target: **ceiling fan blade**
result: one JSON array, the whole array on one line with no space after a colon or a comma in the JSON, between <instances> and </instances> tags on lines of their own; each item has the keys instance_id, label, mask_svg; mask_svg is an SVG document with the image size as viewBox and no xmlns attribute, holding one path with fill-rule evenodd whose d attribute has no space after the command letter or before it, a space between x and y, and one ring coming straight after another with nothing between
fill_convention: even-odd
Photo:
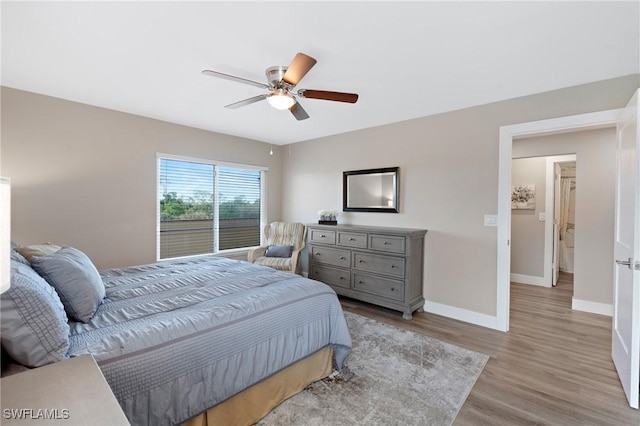
<instances>
[{"instance_id":1,"label":"ceiling fan blade","mask_svg":"<svg viewBox=\"0 0 640 426\"><path fill-rule=\"evenodd\" d=\"M301 89L296 93L300 96L306 98L334 101L350 103L356 103L358 99L358 94L338 92L305 89Z\"/></svg>"},{"instance_id":2,"label":"ceiling fan blade","mask_svg":"<svg viewBox=\"0 0 640 426\"><path fill-rule=\"evenodd\" d=\"M262 88L268 89L270 87L266 84L255 81L227 74L215 71L209 70L202 70L202 74L238 82L251 85Z\"/></svg>"},{"instance_id":3,"label":"ceiling fan blade","mask_svg":"<svg viewBox=\"0 0 640 426\"><path fill-rule=\"evenodd\" d=\"M268 94L264 94L262 95L261 95L245 99L246 100L239 101L225 106L225 108L236 109L265 99L270 95Z\"/></svg>"},{"instance_id":4,"label":"ceiling fan blade","mask_svg":"<svg viewBox=\"0 0 640 426\"><path fill-rule=\"evenodd\" d=\"M298 121L307 119L310 117L300 104L301 103L297 102L294 105L289 108L290 111Z\"/></svg>"},{"instance_id":5,"label":"ceiling fan blade","mask_svg":"<svg viewBox=\"0 0 640 426\"><path fill-rule=\"evenodd\" d=\"M297 53L293 60L287 69L283 77L283 81L295 87L299 82L317 62L315 59L303 53Z\"/></svg>"}]
</instances>

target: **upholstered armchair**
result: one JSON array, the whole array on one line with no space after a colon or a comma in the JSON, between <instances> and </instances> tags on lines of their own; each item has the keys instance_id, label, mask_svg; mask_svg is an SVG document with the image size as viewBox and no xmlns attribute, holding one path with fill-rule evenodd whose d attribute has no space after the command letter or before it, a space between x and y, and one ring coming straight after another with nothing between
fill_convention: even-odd
<instances>
[{"instance_id":1,"label":"upholstered armchair","mask_svg":"<svg viewBox=\"0 0 640 426\"><path fill-rule=\"evenodd\" d=\"M301 270L300 257L300 253L304 247L307 229L305 225L301 223L272 222L271 224L265 226L264 232L266 244L249 251L248 256L248 261L254 263L270 267L279 270L300 274Z\"/></svg>"}]
</instances>

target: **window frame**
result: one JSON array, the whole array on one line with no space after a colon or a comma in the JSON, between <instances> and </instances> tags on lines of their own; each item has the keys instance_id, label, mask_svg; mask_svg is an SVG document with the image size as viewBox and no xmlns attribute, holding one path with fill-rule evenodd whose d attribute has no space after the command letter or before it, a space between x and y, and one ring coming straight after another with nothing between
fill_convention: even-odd
<instances>
[{"instance_id":1,"label":"window frame","mask_svg":"<svg viewBox=\"0 0 640 426\"><path fill-rule=\"evenodd\" d=\"M226 167L259 171L260 173L260 223L259 227L260 241L260 245L264 245L264 236L262 231L267 222L267 214L266 210L267 206L266 193L268 167L264 166L230 162L210 159L156 152L155 204L156 212L156 261L158 262L195 257L234 253L247 250L257 246L242 247L238 248L219 250L219 205L218 182L218 167ZM214 167L214 192L213 196L214 202L213 208L214 214L213 226L214 242L214 248L212 252L175 257L161 259L160 231L161 225L161 218L159 198L159 189L161 170L161 160L170 160L197 163L211 165Z\"/></svg>"}]
</instances>

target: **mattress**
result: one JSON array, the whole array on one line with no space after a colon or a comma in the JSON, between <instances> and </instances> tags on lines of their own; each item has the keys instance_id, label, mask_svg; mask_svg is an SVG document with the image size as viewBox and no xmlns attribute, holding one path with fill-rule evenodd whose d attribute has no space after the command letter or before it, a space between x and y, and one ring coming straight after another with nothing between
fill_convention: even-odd
<instances>
[{"instance_id":1,"label":"mattress","mask_svg":"<svg viewBox=\"0 0 640 426\"><path fill-rule=\"evenodd\" d=\"M106 290L106 298L90 323L71 322L70 356L88 353L93 355L129 420L135 425L160 425L177 424L198 414L327 346L333 347L336 368L341 368L351 348L351 340L340 304L334 291L323 283L246 262L216 257L199 258L100 271Z\"/></svg>"}]
</instances>

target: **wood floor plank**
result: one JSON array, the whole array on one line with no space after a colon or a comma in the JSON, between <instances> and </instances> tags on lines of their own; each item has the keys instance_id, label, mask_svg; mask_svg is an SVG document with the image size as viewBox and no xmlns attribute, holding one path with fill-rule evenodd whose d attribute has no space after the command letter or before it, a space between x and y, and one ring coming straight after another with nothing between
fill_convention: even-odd
<instances>
[{"instance_id":1,"label":"wood floor plank","mask_svg":"<svg viewBox=\"0 0 640 426\"><path fill-rule=\"evenodd\" d=\"M415 313L412 321L402 320L398 312L346 298L341 299L344 310L356 313L453 344L487 354L490 359L456 418L455 425L603 425L640 426L640 411L629 407L611 359L611 317L571 310L573 276L562 272L557 288L549 288L511 283L510 332L504 333L427 313Z\"/></svg>"}]
</instances>

